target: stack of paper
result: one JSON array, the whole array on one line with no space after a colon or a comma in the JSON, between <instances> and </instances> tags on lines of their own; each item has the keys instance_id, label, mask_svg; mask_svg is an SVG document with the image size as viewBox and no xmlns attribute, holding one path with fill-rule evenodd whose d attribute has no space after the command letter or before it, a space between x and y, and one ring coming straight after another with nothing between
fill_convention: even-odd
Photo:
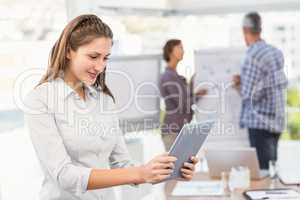
<instances>
[{"instance_id":1,"label":"stack of paper","mask_svg":"<svg viewBox=\"0 0 300 200\"><path fill-rule=\"evenodd\" d=\"M287 170L283 170L279 171L279 177L284 184L288 184L289 185L294 184L292 185L300 184L300 170L291 170L285 169Z\"/></svg>"},{"instance_id":2,"label":"stack of paper","mask_svg":"<svg viewBox=\"0 0 300 200\"><path fill-rule=\"evenodd\" d=\"M220 181L192 181L188 182L178 182L175 187L172 193L173 196L221 196L225 193L223 193L222 185Z\"/></svg>"},{"instance_id":3,"label":"stack of paper","mask_svg":"<svg viewBox=\"0 0 300 200\"><path fill-rule=\"evenodd\" d=\"M264 190L258 191L260 190L254 191L249 191L246 193L248 197L252 200L259 200L263 199L274 200L286 200L284 199L293 200L299 200L300 198L300 193L292 189L273 189L275 190L270 190L262 191Z\"/></svg>"}]
</instances>

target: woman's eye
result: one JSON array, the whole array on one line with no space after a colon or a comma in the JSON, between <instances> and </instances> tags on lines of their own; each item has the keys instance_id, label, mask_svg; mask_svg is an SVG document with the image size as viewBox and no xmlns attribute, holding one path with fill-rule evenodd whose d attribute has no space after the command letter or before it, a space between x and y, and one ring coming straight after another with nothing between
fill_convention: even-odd
<instances>
[{"instance_id":1,"label":"woman's eye","mask_svg":"<svg viewBox=\"0 0 300 200\"><path fill-rule=\"evenodd\" d=\"M88 56L92 59L96 59L98 57L96 56Z\"/></svg>"},{"instance_id":2,"label":"woman's eye","mask_svg":"<svg viewBox=\"0 0 300 200\"><path fill-rule=\"evenodd\" d=\"M105 59L106 61L110 59L108 57L104 57L104 61Z\"/></svg>"}]
</instances>

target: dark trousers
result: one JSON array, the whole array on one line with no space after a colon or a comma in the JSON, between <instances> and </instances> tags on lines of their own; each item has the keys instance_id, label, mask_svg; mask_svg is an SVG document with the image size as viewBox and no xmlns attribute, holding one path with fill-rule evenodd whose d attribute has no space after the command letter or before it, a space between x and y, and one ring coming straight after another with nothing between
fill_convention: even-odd
<instances>
[{"instance_id":1,"label":"dark trousers","mask_svg":"<svg viewBox=\"0 0 300 200\"><path fill-rule=\"evenodd\" d=\"M271 132L266 130L249 128L248 130L249 134L249 138L251 147L255 147L256 149L260 167L262 169L269 169L269 161L272 160L277 160L277 153L278 141L280 137L280 134L278 133Z\"/></svg>"}]
</instances>

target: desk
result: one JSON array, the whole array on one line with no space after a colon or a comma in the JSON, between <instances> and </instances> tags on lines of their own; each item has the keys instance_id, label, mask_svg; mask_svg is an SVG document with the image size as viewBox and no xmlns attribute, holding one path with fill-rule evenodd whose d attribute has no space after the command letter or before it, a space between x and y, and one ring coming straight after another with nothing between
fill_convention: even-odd
<instances>
[{"instance_id":1,"label":"desk","mask_svg":"<svg viewBox=\"0 0 300 200\"><path fill-rule=\"evenodd\" d=\"M167 181L165 188L166 200L245 200L245 199L242 194L244 190L238 190L233 192L230 197L179 197L171 196L171 194L176 184L176 181L169 181L168 183ZM251 181L250 189L262 189L269 188L271 184L271 179L267 178L261 180ZM197 173L192 181L201 180L211 180L208 175L207 173ZM283 188L288 187L279 183L279 179L276 184L277 184L277 187Z\"/></svg>"}]
</instances>

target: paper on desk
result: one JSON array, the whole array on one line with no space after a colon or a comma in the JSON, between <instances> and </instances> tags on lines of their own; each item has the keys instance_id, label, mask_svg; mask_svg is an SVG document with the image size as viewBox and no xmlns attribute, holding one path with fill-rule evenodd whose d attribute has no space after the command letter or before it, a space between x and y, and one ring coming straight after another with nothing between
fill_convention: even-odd
<instances>
[{"instance_id":1,"label":"paper on desk","mask_svg":"<svg viewBox=\"0 0 300 200\"><path fill-rule=\"evenodd\" d=\"M273 200L271 199L278 200L282 200L286 199L293 200L299 200L300 198L300 193L296 192L298 191L290 190L274 190L269 191L253 191L247 192L247 194L250 198L254 200L259 199L266 199Z\"/></svg>"},{"instance_id":2,"label":"paper on desk","mask_svg":"<svg viewBox=\"0 0 300 200\"><path fill-rule=\"evenodd\" d=\"M220 181L191 181L189 182L178 182L175 187L172 193L173 196L222 196L223 194L222 185Z\"/></svg>"},{"instance_id":3,"label":"paper on desk","mask_svg":"<svg viewBox=\"0 0 300 200\"><path fill-rule=\"evenodd\" d=\"M279 176L281 180L282 180L284 184L300 184L300 172L299 170L289 169L286 169L279 171Z\"/></svg>"}]
</instances>

